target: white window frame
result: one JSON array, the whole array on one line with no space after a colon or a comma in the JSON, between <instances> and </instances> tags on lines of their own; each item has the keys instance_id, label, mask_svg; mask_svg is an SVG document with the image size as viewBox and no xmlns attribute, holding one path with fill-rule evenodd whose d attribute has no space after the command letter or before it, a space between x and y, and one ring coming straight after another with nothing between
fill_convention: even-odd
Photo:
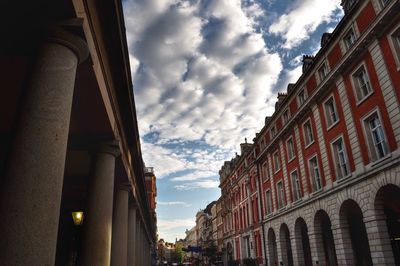
<instances>
[{"instance_id":1,"label":"white window frame","mask_svg":"<svg viewBox=\"0 0 400 266\"><path fill-rule=\"evenodd\" d=\"M283 182L281 179L280 181L278 181L276 185L277 189L278 205L278 209L279 209L283 208L286 204L285 199L285 193L284 189ZM281 186L281 188L278 187Z\"/></svg>"},{"instance_id":2,"label":"white window frame","mask_svg":"<svg viewBox=\"0 0 400 266\"><path fill-rule=\"evenodd\" d=\"M293 201L295 202L301 199L302 196L300 182L299 175L297 169L295 169L290 173L290 177L292 184L292 195L294 200ZM295 173L295 177L294 175Z\"/></svg>"},{"instance_id":3,"label":"white window frame","mask_svg":"<svg viewBox=\"0 0 400 266\"><path fill-rule=\"evenodd\" d=\"M268 164L268 160L267 160L261 165L262 171L263 179L266 180L270 179L269 178Z\"/></svg>"},{"instance_id":4,"label":"white window frame","mask_svg":"<svg viewBox=\"0 0 400 266\"><path fill-rule=\"evenodd\" d=\"M282 119L283 125L285 125L289 122L290 118L290 112L288 107L287 109L285 109L282 115Z\"/></svg>"},{"instance_id":5,"label":"white window frame","mask_svg":"<svg viewBox=\"0 0 400 266\"><path fill-rule=\"evenodd\" d=\"M297 98L298 107L302 106L305 102L307 98L307 90L304 88L302 88L297 95L296 99ZM304 98L302 100L300 95L302 94Z\"/></svg>"},{"instance_id":6,"label":"white window frame","mask_svg":"<svg viewBox=\"0 0 400 266\"><path fill-rule=\"evenodd\" d=\"M273 153L273 157L274 173L275 173L279 172L281 169L281 164L280 160L279 151L277 150ZM278 166L276 165L277 163L278 165ZM276 159L277 157L277 161Z\"/></svg>"},{"instance_id":7,"label":"white window frame","mask_svg":"<svg viewBox=\"0 0 400 266\"><path fill-rule=\"evenodd\" d=\"M327 130L328 130L335 126L339 121L340 120L339 115L337 111L336 105L336 101L334 95L332 94L325 100L323 105L325 116L325 117L327 124ZM332 102L333 106L333 110L330 110L329 102ZM337 118L333 122L333 116Z\"/></svg>"},{"instance_id":8,"label":"white window frame","mask_svg":"<svg viewBox=\"0 0 400 266\"><path fill-rule=\"evenodd\" d=\"M312 126L311 119L312 118L308 118L303 124L303 134L305 146L305 148L307 148L315 142L315 140ZM310 126L311 134L311 138L312 139L308 140L309 133L307 129L306 131L306 124L309 124Z\"/></svg>"},{"instance_id":9,"label":"white window frame","mask_svg":"<svg viewBox=\"0 0 400 266\"><path fill-rule=\"evenodd\" d=\"M270 131L271 139L273 139L276 135L276 129L275 125L271 127Z\"/></svg>"},{"instance_id":10,"label":"white window frame","mask_svg":"<svg viewBox=\"0 0 400 266\"><path fill-rule=\"evenodd\" d=\"M364 130L364 136L368 145L368 150L369 154L370 162L378 162L386 158L390 153L389 145L385 130L380 113L378 107L362 118L362 123ZM375 115L379 122L379 127L371 128L370 120ZM380 134L382 138L378 144L376 139L374 139L374 135L372 131L377 131L378 135ZM379 150L376 146L382 144L382 149L384 153L384 156L379 156Z\"/></svg>"},{"instance_id":11,"label":"white window frame","mask_svg":"<svg viewBox=\"0 0 400 266\"><path fill-rule=\"evenodd\" d=\"M334 168L337 176L337 180L343 179L351 175L351 171L345 143L344 139L342 135L341 135L335 139L331 142L332 158L333 156ZM342 150L338 150L338 145L336 144L340 141L342 146ZM346 174L345 170L346 168L347 172Z\"/></svg>"},{"instance_id":12,"label":"white window frame","mask_svg":"<svg viewBox=\"0 0 400 266\"><path fill-rule=\"evenodd\" d=\"M322 183L321 172L319 166L318 159L317 155L312 155L308 160L309 172L313 189L313 193L322 189ZM315 159L315 160L316 165L314 166L312 165L312 161ZM318 179L315 178L318 177ZM317 176L316 174L317 172Z\"/></svg>"},{"instance_id":13,"label":"white window frame","mask_svg":"<svg viewBox=\"0 0 400 266\"><path fill-rule=\"evenodd\" d=\"M348 31L345 34L342 40L343 40L343 42L345 50L346 51L350 50L354 45L354 44L357 40L357 36L355 31L353 27L350 27ZM348 41L349 39L350 41L350 42ZM348 38L349 37L351 38Z\"/></svg>"},{"instance_id":14,"label":"white window frame","mask_svg":"<svg viewBox=\"0 0 400 266\"><path fill-rule=\"evenodd\" d=\"M272 199L272 194L271 189L269 189L265 191L266 205L266 214L268 215L272 213L273 212Z\"/></svg>"},{"instance_id":15,"label":"white window frame","mask_svg":"<svg viewBox=\"0 0 400 266\"><path fill-rule=\"evenodd\" d=\"M395 60L397 68L397 72L398 70L400 73L400 24L398 24L398 26L386 37L388 38L390 47L392 51L393 56Z\"/></svg>"},{"instance_id":16,"label":"white window frame","mask_svg":"<svg viewBox=\"0 0 400 266\"><path fill-rule=\"evenodd\" d=\"M379 0L379 2L381 9L383 9L389 4L391 0Z\"/></svg>"},{"instance_id":17,"label":"white window frame","mask_svg":"<svg viewBox=\"0 0 400 266\"><path fill-rule=\"evenodd\" d=\"M286 141L286 148L288 159L288 163L292 161L296 156L295 147L294 143L293 138L291 135ZM289 141L290 142L291 140L292 145L292 149L290 149ZM290 151L290 150L292 150L292 155Z\"/></svg>"},{"instance_id":18,"label":"white window frame","mask_svg":"<svg viewBox=\"0 0 400 266\"><path fill-rule=\"evenodd\" d=\"M370 79L367 68L364 62L362 62L351 75L351 80L353 87L353 92L354 90L357 105L361 104L364 101L371 95L372 95L374 91L372 87ZM366 75L362 78L364 83L365 84L360 84L360 73L364 73ZM365 85L367 89L367 93L365 94L364 94L362 89L361 89L360 85Z\"/></svg>"},{"instance_id":19,"label":"white window frame","mask_svg":"<svg viewBox=\"0 0 400 266\"><path fill-rule=\"evenodd\" d=\"M328 75L329 73L329 71L327 63L325 61L319 66L317 71L320 83L322 83Z\"/></svg>"}]
</instances>

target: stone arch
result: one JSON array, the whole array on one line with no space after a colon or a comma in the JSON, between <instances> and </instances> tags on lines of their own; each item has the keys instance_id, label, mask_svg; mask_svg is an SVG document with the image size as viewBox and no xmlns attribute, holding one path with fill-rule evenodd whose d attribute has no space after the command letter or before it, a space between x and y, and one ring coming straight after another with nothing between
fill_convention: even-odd
<instances>
[{"instance_id":1,"label":"stone arch","mask_svg":"<svg viewBox=\"0 0 400 266\"><path fill-rule=\"evenodd\" d=\"M295 221L294 228L293 233L294 231L294 245L295 249L293 253L295 254L294 259L297 265L301 266L306 265L312 265L312 258L311 253L310 242L308 232L308 227L306 222L302 217L298 217Z\"/></svg>"},{"instance_id":2,"label":"stone arch","mask_svg":"<svg viewBox=\"0 0 400 266\"><path fill-rule=\"evenodd\" d=\"M336 206L335 204L331 205L329 205L327 204L328 200L320 200L316 202L315 202L312 207L312 213L314 214L312 218L312 220L310 224L312 225L312 229L315 229L316 214L321 211L322 211L328 215L330 221L332 221L332 218L335 218L337 210L335 209L337 208L333 208L330 206Z\"/></svg>"},{"instance_id":3,"label":"stone arch","mask_svg":"<svg viewBox=\"0 0 400 266\"><path fill-rule=\"evenodd\" d=\"M289 229L286 223L282 223L280 227L279 234L279 240L281 251L281 260L283 264L284 265L293 266L293 255L291 245L290 234Z\"/></svg>"},{"instance_id":4,"label":"stone arch","mask_svg":"<svg viewBox=\"0 0 400 266\"><path fill-rule=\"evenodd\" d=\"M346 199L341 205L339 211L339 223L341 235L343 254L347 264L351 265L362 266L372 266L372 261L368 238L366 227L364 223L364 216L362 211L360 207L357 202L352 199Z\"/></svg>"},{"instance_id":5,"label":"stone arch","mask_svg":"<svg viewBox=\"0 0 400 266\"><path fill-rule=\"evenodd\" d=\"M371 185L369 189L370 193L370 198L371 200L369 201L370 205L369 209L375 211L376 209L376 198L378 194L378 191L383 187L387 185L393 185L399 187L400 187L400 167L395 168L397 169L392 169L392 170L380 173L374 180Z\"/></svg>"},{"instance_id":6,"label":"stone arch","mask_svg":"<svg viewBox=\"0 0 400 266\"><path fill-rule=\"evenodd\" d=\"M268 248L268 255L269 265L272 266L278 266L278 256L277 249L276 236L273 228L271 226L268 230L267 236L268 242L267 246Z\"/></svg>"},{"instance_id":7,"label":"stone arch","mask_svg":"<svg viewBox=\"0 0 400 266\"><path fill-rule=\"evenodd\" d=\"M317 252L316 257L320 260L318 264L333 266L338 266L334 240L331 226L332 224L330 218L328 214L325 210L321 209L315 213L314 219L314 223L315 245L315 251Z\"/></svg>"},{"instance_id":8,"label":"stone arch","mask_svg":"<svg viewBox=\"0 0 400 266\"><path fill-rule=\"evenodd\" d=\"M374 199L374 214L371 224L377 228L373 244L377 243L383 250L391 250L392 254L387 254L388 263L393 264L397 266L400 265L400 186L392 183L388 183L379 188Z\"/></svg>"}]
</instances>

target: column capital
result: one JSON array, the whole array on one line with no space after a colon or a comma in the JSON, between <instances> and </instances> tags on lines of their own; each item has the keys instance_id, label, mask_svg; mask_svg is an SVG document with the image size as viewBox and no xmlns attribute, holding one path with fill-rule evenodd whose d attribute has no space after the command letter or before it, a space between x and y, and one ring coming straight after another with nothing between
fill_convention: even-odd
<instances>
[{"instance_id":1,"label":"column capital","mask_svg":"<svg viewBox=\"0 0 400 266\"><path fill-rule=\"evenodd\" d=\"M106 153L114 156L115 157L119 157L121 153L119 148L118 141L114 140L112 141L108 141L100 143L97 148L97 152L102 153Z\"/></svg>"},{"instance_id":2,"label":"column capital","mask_svg":"<svg viewBox=\"0 0 400 266\"><path fill-rule=\"evenodd\" d=\"M47 39L48 41L57 43L65 46L72 50L76 55L78 59L78 64L82 63L88 58L89 54L89 50L86 42L82 38L75 34L71 33L65 29L66 26L71 28L72 27L82 27L82 19L71 19L63 21L56 22L48 26L47 31Z\"/></svg>"}]
</instances>

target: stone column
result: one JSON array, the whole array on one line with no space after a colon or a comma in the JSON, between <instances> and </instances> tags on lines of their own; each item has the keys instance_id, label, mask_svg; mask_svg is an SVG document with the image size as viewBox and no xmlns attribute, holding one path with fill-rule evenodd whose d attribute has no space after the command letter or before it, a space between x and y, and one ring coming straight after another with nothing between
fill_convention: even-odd
<instances>
[{"instance_id":1,"label":"stone column","mask_svg":"<svg viewBox=\"0 0 400 266\"><path fill-rule=\"evenodd\" d=\"M136 266L136 262L135 260L136 255L136 251L135 253L138 244L137 240L136 227L137 226L136 222L137 218L136 216L137 208L135 203L131 202L128 213L128 266Z\"/></svg>"},{"instance_id":2,"label":"stone column","mask_svg":"<svg viewBox=\"0 0 400 266\"><path fill-rule=\"evenodd\" d=\"M136 241L135 250L135 256L136 254L135 261L136 262L135 266L140 266L140 259L141 249L140 251L141 245L141 240L140 236L141 232L140 224L141 222L139 217L137 217L136 226L136 238L135 243Z\"/></svg>"},{"instance_id":3,"label":"stone column","mask_svg":"<svg viewBox=\"0 0 400 266\"><path fill-rule=\"evenodd\" d=\"M118 145L114 142L109 142L101 145L96 156L93 176L89 186L88 202L84 236L82 259L84 265L110 265L111 250L112 228L113 200L115 159L119 154Z\"/></svg>"},{"instance_id":4,"label":"stone column","mask_svg":"<svg viewBox=\"0 0 400 266\"><path fill-rule=\"evenodd\" d=\"M311 253L312 255L313 265L324 265L325 261L325 257L323 248L322 237L321 233L319 231L318 233L313 230L309 230L309 237Z\"/></svg>"},{"instance_id":5,"label":"stone column","mask_svg":"<svg viewBox=\"0 0 400 266\"><path fill-rule=\"evenodd\" d=\"M81 39L60 29L49 32L48 39L44 42L39 50L24 92L24 99L18 109L20 115L13 145L8 160L8 170L4 178L0 195L0 211L2 215L0 222L0 260L2 265L53 265L55 261L61 198L68 137L75 78L78 62L86 58L80 56L88 53L85 42Z\"/></svg>"},{"instance_id":6,"label":"stone column","mask_svg":"<svg viewBox=\"0 0 400 266\"><path fill-rule=\"evenodd\" d=\"M295 266L304 266L304 257L303 252L302 241L301 237L295 235L297 234L294 232L292 237L291 238L292 253L293 257L293 262Z\"/></svg>"},{"instance_id":7,"label":"stone column","mask_svg":"<svg viewBox=\"0 0 400 266\"><path fill-rule=\"evenodd\" d=\"M386 222L386 218L383 214L381 215L375 215L364 219L365 224L371 253L371 257L374 265L394 265L395 263L393 252L390 240Z\"/></svg>"},{"instance_id":8,"label":"stone column","mask_svg":"<svg viewBox=\"0 0 400 266\"><path fill-rule=\"evenodd\" d=\"M127 185L121 185L118 189L115 197L113 219L112 234L111 265L122 266L127 265L128 243L128 200L130 187Z\"/></svg>"}]
</instances>

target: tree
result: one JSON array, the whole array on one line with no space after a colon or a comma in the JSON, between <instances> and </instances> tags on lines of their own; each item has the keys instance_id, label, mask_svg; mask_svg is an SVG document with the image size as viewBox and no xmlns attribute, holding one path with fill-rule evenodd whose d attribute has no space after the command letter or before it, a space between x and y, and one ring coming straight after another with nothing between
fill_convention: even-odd
<instances>
[{"instance_id":1,"label":"tree","mask_svg":"<svg viewBox=\"0 0 400 266\"><path fill-rule=\"evenodd\" d=\"M175 248L175 255L178 263L182 263L185 253L182 249L182 245L181 244L177 244Z\"/></svg>"}]
</instances>

